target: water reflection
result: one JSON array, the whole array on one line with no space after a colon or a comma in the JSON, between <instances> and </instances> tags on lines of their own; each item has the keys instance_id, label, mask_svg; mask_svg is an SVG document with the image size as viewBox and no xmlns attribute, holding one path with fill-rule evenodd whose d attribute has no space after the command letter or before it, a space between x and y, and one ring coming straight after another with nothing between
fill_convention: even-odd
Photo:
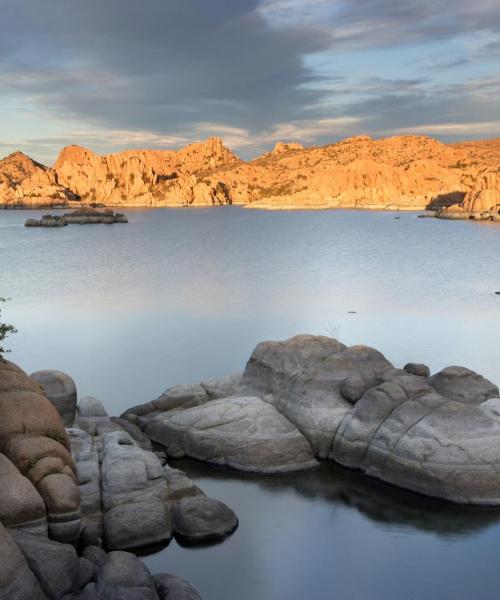
<instances>
[{"instance_id":1,"label":"water reflection","mask_svg":"<svg viewBox=\"0 0 500 600\"><path fill-rule=\"evenodd\" d=\"M347 469L333 463L323 463L317 468L299 472L269 476L249 475L226 469L220 469L189 459L178 460L171 464L187 472L194 479L208 479L220 484L221 490L225 481L250 481L269 493L282 493L287 490L292 491L308 499L320 499L354 508L373 521L398 528L416 529L435 533L452 539L458 537L467 536L500 520L500 509L466 507L416 494L367 477L360 472Z\"/></svg>"}]
</instances>

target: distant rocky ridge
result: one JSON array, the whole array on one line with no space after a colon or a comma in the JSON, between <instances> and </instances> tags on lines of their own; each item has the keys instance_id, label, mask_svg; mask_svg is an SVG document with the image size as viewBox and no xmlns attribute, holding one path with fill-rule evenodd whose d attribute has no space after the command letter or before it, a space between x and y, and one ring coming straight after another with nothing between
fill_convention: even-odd
<instances>
[{"instance_id":1,"label":"distant rocky ridge","mask_svg":"<svg viewBox=\"0 0 500 600\"><path fill-rule=\"evenodd\" d=\"M300 209L355 208L390 210L433 210L447 218L500 218L500 139L445 144L426 136L401 136L375 140L368 136L356 136L328 146L306 148L296 143L277 143L273 150L249 162L243 161L227 148L220 138L210 138L203 142L191 144L180 150L133 150L102 156L80 146L70 146L62 150L53 168L48 168L17 152L0 161L0 205L7 207L29 207L95 205L128 207L205 206L233 204L262 209Z\"/></svg>"}]
</instances>

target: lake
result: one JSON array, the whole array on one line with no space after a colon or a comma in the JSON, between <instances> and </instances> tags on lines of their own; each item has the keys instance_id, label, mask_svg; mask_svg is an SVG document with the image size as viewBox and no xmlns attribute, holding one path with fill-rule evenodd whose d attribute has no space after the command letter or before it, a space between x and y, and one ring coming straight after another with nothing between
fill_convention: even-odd
<instances>
[{"instance_id":1,"label":"lake","mask_svg":"<svg viewBox=\"0 0 500 600\"><path fill-rule=\"evenodd\" d=\"M331 335L348 344L372 344L399 367L408 361L425 362L434 371L452 363L467 366L500 384L500 295L500 225L418 218L415 213L352 211L321 211L265 212L226 207L209 209L127 210L129 225L70 226L60 229L24 229L25 218L40 216L37 211L0 211L0 295L13 298L3 309L3 317L20 331L7 341L12 359L28 371L50 368L66 371L75 379L80 395L94 395L102 399L111 415L156 397L168 386L241 371L255 344L263 339L283 339L299 333ZM217 470L189 461L179 463L207 493L226 502L240 517L240 528L223 544L197 549L183 548L173 541L167 549L144 559L153 571L173 572L185 577L199 589L205 600L397 600L404 599L491 600L500 588L500 511L465 509L402 492L327 463L307 472L275 477L250 477Z\"/></svg>"}]
</instances>

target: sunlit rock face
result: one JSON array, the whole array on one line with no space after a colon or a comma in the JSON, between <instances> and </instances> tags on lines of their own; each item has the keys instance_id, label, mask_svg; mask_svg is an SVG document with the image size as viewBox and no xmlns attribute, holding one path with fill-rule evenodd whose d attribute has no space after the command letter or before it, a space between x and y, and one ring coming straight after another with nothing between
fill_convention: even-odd
<instances>
[{"instance_id":1,"label":"sunlit rock face","mask_svg":"<svg viewBox=\"0 0 500 600\"><path fill-rule=\"evenodd\" d=\"M474 188L467 192L463 200L460 204L448 207L438 212L438 216L442 218L455 219L469 219L491 221L500 221L500 178L497 172L485 172L475 181Z\"/></svg>"},{"instance_id":2,"label":"sunlit rock face","mask_svg":"<svg viewBox=\"0 0 500 600\"><path fill-rule=\"evenodd\" d=\"M0 162L0 205L14 206L93 205L158 207L165 206L207 206L237 204L253 208L276 210L289 209L356 208L386 210L412 210L453 208L442 212L442 217L457 218L470 214L477 215L490 211L497 201L491 194L500 188L494 181L500 155L500 140L445 144L426 136L407 135L376 140L367 136L357 136L321 147L304 147L298 143L277 142L273 150L250 161L242 161L216 137L175 150L134 150L105 155L95 154L92 150L78 146L68 146L61 151L53 169L46 168L18 152Z\"/></svg>"},{"instance_id":3,"label":"sunlit rock face","mask_svg":"<svg viewBox=\"0 0 500 600\"><path fill-rule=\"evenodd\" d=\"M431 376L427 365L415 362L406 364L404 369L395 368L378 350L364 346L347 347L331 337L301 335L282 342L262 342L255 348L242 375L171 388L156 400L129 410L122 416L140 425L151 438L165 446L168 455L187 456L243 470L278 471L299 468L289 462L287 452L260 451L252 435L257 430L241 427L242 415L251 415L251 422L259 425L258 440L275 432L275 417L260 418L253 413L259 401L288 421L288 431L293 431L293 447L296 453L306 441L312 456L334 461L395 485L431 496L466 504L500 505L500 401L498 387L480 375L464 367L450 366ZM305 459L300 466L305 469L313 464Z\"/></svg>"},{"instance_id":4,"label":"sunlit rock face","mask_svg":"<svg viewBox=\"0 0 500 600\"><path fill-rule=\"evenodd\" d=\"M68 201L76 199L75 195L68 189L58 183L55 173L50 169L33 160L21 152L15 152L0 161L0 205L13 208L19 207L42 208L67 205Z\"/></svg>"}]
</instances>

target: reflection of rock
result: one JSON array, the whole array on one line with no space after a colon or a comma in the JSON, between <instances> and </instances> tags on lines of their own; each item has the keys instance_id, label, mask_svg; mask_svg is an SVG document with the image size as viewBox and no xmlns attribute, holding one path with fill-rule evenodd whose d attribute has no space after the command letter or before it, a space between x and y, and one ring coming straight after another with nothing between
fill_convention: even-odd
<instances>
[{"instance_id":1,"label":"reflection of rock","mask_svg":"<svg viewBox=\"0 0 500 600\"><path fill-rule=\"evenodd\" d=\"M223 490L225 481L235 481L248 482L248 485L258 485L267 493L283 494L288 489L307 498L322 500L326 500L330 503L333 511L338 503L353 507L372 520L396 526L404 526L445 536L462 536L471 534L500 520L500 511L495 509L483 509L449 503L433 498L413 493L366 476L359 471L344 468L334 463L322 463L318 468L300 472L284 473L279 478L268 475L259 476L254 475L250 482L245 475L236 471L216 469L191 459L182 459L177 463L190 477L216 480ZM245 494L244 486L241 493Z\"/></svg>"},{"instance_id":2,"label":"reflection of rock","mask_svg":"<svg viewBox=\"0 0 500 600\"><path fill-rule=\"evenodd\" d=\"M190 386L177 386L175 395L168 391L159 399L126 412L123 416L138 423L152 439L165 445L171 456L189 456L245 470L269 471L296 468L297 464L273 453L276 446L259 448L249 431L260 439L278 431L271 407L277 410L289 423L287 431L293 436L295 449L299 448L300 431L317 457L330 459L392 484L428 495L468 504L500 505L500 403L498 387L474 372L462 367L449 367L430 377L427 366L409 362L404 369L396 369L379 351L363 346L348 347L331 338L302 335L283 342L264 342L255 347L243 375ZM254 411L266 403L268 407L259 417ZM310 466L305 453L299 464ZM250 418L251 426L244 424Z\"/></svg>"}]
</instances>

